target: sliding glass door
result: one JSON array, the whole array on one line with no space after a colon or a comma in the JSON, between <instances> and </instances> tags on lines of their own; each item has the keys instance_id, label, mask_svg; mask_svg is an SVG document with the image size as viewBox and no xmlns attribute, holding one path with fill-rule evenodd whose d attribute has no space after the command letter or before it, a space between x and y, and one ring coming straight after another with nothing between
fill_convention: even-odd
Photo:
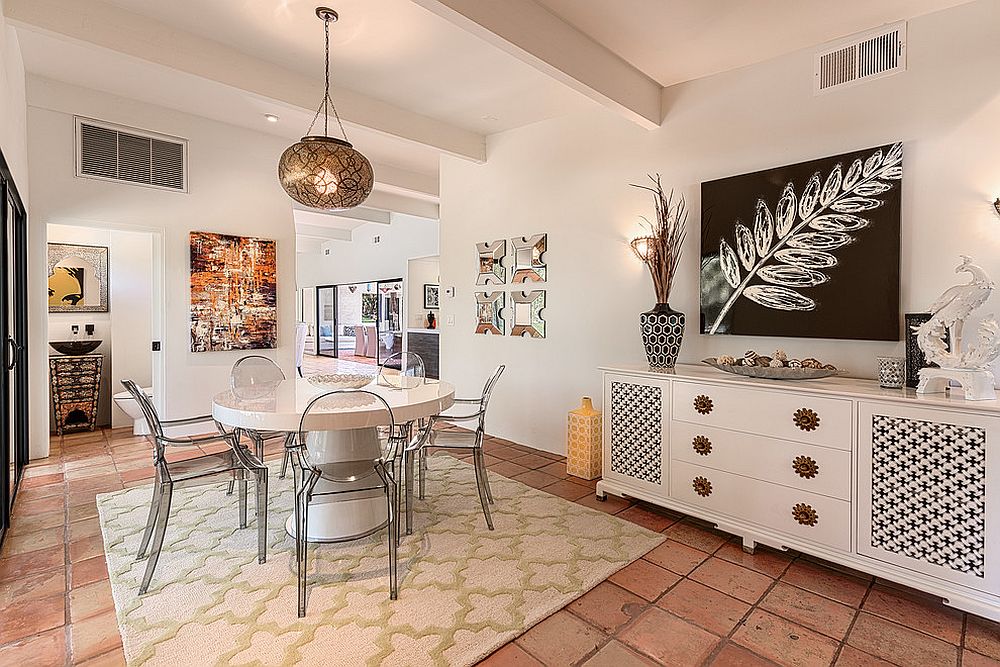
<instances>
[{"instance_id":1,"label":"sliding glass door","mask_svg":"<svg viewBox=\"0 0 1000 667\"><path fill-rule=\"evenodd\" d=\"M28 456L27 363L27 224L26 213L5 160L0 153L0 222L3 228L3 237L0 241L0 330L2 370L0 374L0 544L11 526L12 507Z\"/></svg>"},{"instance_id":2,"label":"sliding glass door","mask_svg":"<svg viewBox=\"0 0 1000 667\"><path fill-rule=\"evenodd\" d=\"M377 329L378 344L377 349L377 362L380 366L392 354L402 351L402 313L403 283L402 279L391 280L378 282L378 306Z\"/></svg>"},{"instance_id":3,"label":"sliding glass door","mask_svg":"<svg viewBox=\"0 0 1000 667\"><path fill-rule=\"evenodd\" d=\"M333 357L337 357L336 322L336 286L317 286L316 291L316 344L315 351L317 355Z\"/></svg>"}]
</instances>

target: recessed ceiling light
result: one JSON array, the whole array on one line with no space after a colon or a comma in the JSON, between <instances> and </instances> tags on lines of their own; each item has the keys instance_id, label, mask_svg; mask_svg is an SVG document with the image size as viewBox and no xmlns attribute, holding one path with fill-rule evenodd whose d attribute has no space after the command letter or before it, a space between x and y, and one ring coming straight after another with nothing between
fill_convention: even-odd
<instances>
[{"instance_id":1,"label":"recessed ceiling light","mask_svg":"<svg viewBox=\"0 0 1000 667\"><path fill-rule=\"evenodd\" d=\"M271 123L275 123L278 122L279 118L278 116L273 114L267 113L268 114L264 114L264 116L265 120Z\"/></svg>"}]
</instances>

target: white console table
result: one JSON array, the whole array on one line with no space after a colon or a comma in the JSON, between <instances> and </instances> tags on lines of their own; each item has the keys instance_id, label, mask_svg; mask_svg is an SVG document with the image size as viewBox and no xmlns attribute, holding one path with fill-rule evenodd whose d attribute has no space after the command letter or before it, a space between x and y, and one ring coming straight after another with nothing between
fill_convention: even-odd
<instances>
[{"instance_id":1,"label":"white console table","mask_svg":"<svg viewBox=\"0 0 1000 667\"><path fill-rule=\"evenodd\" d=\"M599 499L611 494L639 499L706 520L743 539L745 550L762 543L780 549L791 548L941 596L949 605L1000 621L1000 400L965 402L960 395L918 395L911 389L883 390L873 381L837 378L802 381L759 380L727 374L712 368L684 365L671 372L652 372L639 366L604 367L604 474L596 489Z\"/></svg>"}]
</instances>

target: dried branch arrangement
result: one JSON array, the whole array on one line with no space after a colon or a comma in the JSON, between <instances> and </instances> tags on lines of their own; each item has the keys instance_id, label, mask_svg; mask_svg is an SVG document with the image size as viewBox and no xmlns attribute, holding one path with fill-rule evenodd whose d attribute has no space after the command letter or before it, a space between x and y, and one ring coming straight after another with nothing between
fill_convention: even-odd
<instances>
[{"instance_id":1,"label":"dried branch arrangement","mask_svg":"<svg viewBox=\"0 0 1000 667\"><path fill-rule=\"evenodd\" d=\"M631 247L636 256L647 265L654 284L654 289L658 303L667 303L679 262L685 237L688 213L683 195L675 203L673 190L668 195L662 188L660 174L649 177L654 186L633 184L631 186L650 191L653 195L656 214L655 223L643 217L650 234L632 240Z\"/></svg>"}]
</instances>

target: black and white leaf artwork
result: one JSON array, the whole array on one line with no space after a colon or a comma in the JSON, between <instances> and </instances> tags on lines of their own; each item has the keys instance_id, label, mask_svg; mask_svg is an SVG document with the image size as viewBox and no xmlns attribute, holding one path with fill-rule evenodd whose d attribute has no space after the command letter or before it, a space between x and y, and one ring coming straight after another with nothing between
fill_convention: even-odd
<instances>
[{"instance_id":1,"label":"black and white leaf artwork","mask_svg":"<svg viewBox=\"0 0 1000 667\"><path fill-rule=\"evenodd\" d=\"M702 332L711 334L724 333L883 340L898 340L900 185L902 177L902 143L735 177L703 183L702 288Z\"/></svg>"}]
</instances>

